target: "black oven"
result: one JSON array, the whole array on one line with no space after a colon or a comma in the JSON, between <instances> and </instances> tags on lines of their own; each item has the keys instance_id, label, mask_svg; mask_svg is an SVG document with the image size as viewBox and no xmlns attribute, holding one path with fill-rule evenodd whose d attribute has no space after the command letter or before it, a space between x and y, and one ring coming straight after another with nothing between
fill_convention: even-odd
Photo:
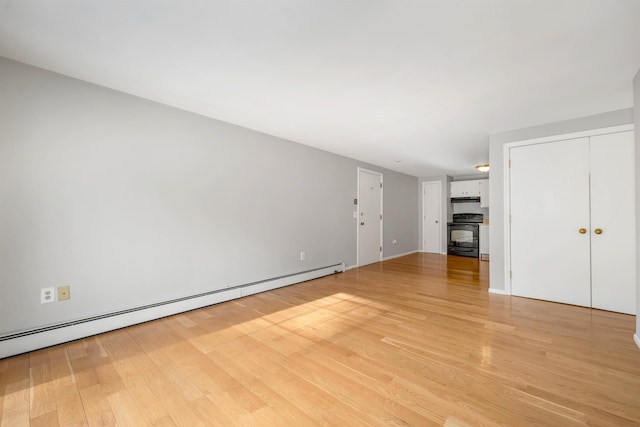
<instances>
[{"instance_id":1,"label":"black oven","mask_svg":"<svg viewBox=\"0 0 640 427\"><path fill-rule=\"evenodd\" d=\"M465 213L463 214L453 214L453 222L448 223L448 249L447 253L450 255L456 255L479 258L479 224L483 222L483 214L471 214Z\"/></svg>"}]
</instances>

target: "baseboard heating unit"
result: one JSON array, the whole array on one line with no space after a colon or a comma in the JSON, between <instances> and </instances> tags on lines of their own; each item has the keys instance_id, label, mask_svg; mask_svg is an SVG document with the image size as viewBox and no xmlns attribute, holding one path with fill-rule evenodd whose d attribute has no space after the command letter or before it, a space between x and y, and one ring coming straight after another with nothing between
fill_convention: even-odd
<instances>
[{"instance_id":1,"label":"baseboard heating unit","mask_svg":"<svg viewBox=\"0 0 640 427\"><path fill-rule=\"evenodd\" d=\"M117 329L224 302L298 283L345 271L345 263L340 263L328 266L226 288L133 308L28 330L0 336L0 358L3 358L79 339Z\"/></svg>"}]
</instances>

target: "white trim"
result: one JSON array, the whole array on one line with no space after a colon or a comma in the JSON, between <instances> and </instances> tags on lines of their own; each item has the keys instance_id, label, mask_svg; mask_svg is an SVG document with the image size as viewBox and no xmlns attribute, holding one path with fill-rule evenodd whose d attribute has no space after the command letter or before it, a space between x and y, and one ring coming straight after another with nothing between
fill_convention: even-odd
<instances>
[{"instance_id":1,"label":"white trim","mask_svg":"<svg viewBox=\"0 0 640 427\"><path fill-rule=\"evenodd\" d=\"M310 271L229 289L210 294L154 306L138 310L126 312L112 316L98 318L94 320L71 322L67 325L38 332L27 335L23 335L0 342L0 359L11 356L79 339L117 329L161 318L262 292L298 283L333 274L337 271L345 272L345 263Z\"/></svg>"},{"instance_id":2,"label":"white trim","mask_svg":"<svg viewBox=\"0 0 640 427\"><path fill-rule=\"evenodd\" d=\"M510 252L510 243L511 239L510 230L510 220L509 222L511 208L510 203L510 147L506 143L503 147L503 199L504 203L503 220L504 234L503 238L504 275L504 293L511 296L511 278L510 269L511 265Z\"/></svg>"},{"instance_id":3,"label":"white trim","mask_svg":"<svg viewBox=\"0 0 640 427\"><path fill-rule=\"evenodd\" d=\"M637 346L640 348L640 337L637 332L635 335L634 333L634 340Z\"/></svg>"},{"instance_id":4,"label":"white trim","mask_svg":"<svg viewBox=\"0 0 640 427\"><path fill-rule=\"evenodd\" d=\"M360 266L359 241L360 243L360 201L361 203L360 194L360 173L363 172L379 176L381 185L380 190L380 206L379 210L382 217L380 221L379 240L379 247L384 248L383 243L383 224L384 220L383 207L383 193L384 189L383 180L383 173L376 171L360 167L357 167L357 202L358 200L357 209L358 213L356 219L356 234L357 238L356 245L356 266ZM382 261L383 257L383 248L379 255L378 261Z\"/></svg>"},{"instance_id":5,"label":"white trim","mask_svg":"<svg viewBox=\"0 0 640 427\"><path fill-rule=\"evenodd\" d=\"M436 253L426 252L424 250L421 250L417 252L426 253L436 254L443 255L449 255L445 252L440 252Z\"/></svg>"},{"instance_id":6,"label":"white trim","mask_svg":"<svg viewBox=\"0 0 640 427\"><path fill-rule=\"evenodd\" d=\"M420 252L417 250L413 250L415 251L411 251L400 254L395 255L383 258L382 261L386 261L397 258L413 254Z\"/></svg>"},{"instance_id":7,"label":"white trim","mask_svg":"<svg viewBox=\"0 0 640 427\"><path fill-rule=\"evenodd\" d=\"M503 144L503 194L504 206L503 217L504 239L504 273L505 295L512 295L510 272L511 264L510 242L511 244L511 231L509 217L511 209L510 188L510 169L509 164L511 148L580 138L630 131L634 131L634 124L621 125L602 128L549 136L510 142Z\"/></svg>"},{"instance_id":8,"label":"white trim","mask_svg":"<svg viewBox=\"0 0 640 427\"><path fill-rule=\"evenodd\" d=\"M623 124L625 125L620 125L603 128L574 132L564 134L548 136L522 140L505 143L504 146L514 147L538 144L579 138L590 137L607 134L630 131L634 131L634 124Z\"/></svg>"},{"instance_id":9,"label":"white trim","mask_svg":"<svg viewBox=\"0 0 640 427\"><path fill-rule=\"evenodd\" d=\"M510 295L504 290L492 288L489 288L488 291L490 293L502 295Z\"/></svg>"},{"instance_id":10,"label":"white trim","mask_svg":"<svg viewBox=\"0 0 640 427\"><path fill-rule=\"evenodd\" d=\"M421 214L422 230L422 252L426 252L425 248L426 234L426 229L425 224L426 220L425 215L425 188L426 184L432 185L437 183L438 193L438 199L439 203L438 208L438 222L439 226L438 245L439 248L438 253L442 254L442 187L442 181L423 181L422 184L421 209L422 215ZM426 253L432 253L431 251Z\"/></svg>"}]
</instances>

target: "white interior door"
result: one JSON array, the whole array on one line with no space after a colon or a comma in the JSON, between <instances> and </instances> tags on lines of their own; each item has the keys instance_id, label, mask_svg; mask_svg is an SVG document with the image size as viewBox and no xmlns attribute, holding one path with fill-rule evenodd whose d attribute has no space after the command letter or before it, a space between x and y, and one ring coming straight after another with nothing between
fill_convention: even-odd
<instances>
[{"instance_id":1,"label":"white interior door","mask_svg":"<svg viewBox=\"0 0 640 427\"><path fill-rule=\"evenodd\" d=\"M423 183L423 251L430 253L442 253L442 240L441 197L441 183L437 181Z\"/></svg>"},{"instance_id":2,"label":"white interior door","mask_svg":"<svg viewBox=\"0 0 640 427\"><path fill-rule=\"evenodd\" d=\"M382 256L382 174L360 168L358 170L358 250L357 257L359 266L365 265L380 261Z\"/></svg>"},{"instance_id":3,"label":"white interior door","mask_svg":"<svg viewBox=\"0 0 640 427\"><path fill-rule=\"evenodd\" d=\"M636 246L635 241L635 212L634 143L633 132L623 132L592 137L590 146L591 168L591 253L592 307L635 315L636 304L635 263ZM596 234L596 230L601 230L601 234Z\"/></svg>"},{"instance_id":4,"label":"white interior door","mask_svg":"<svg viewBox=\"0 0 640 427\"><path fill-rule=\"evenodd\" d=\"M511 290L514 295L585 306L591 306L590 278L589 207L589 138L581 138L565 141L510 148L511 254Z\"/></svg>"}]
</instances>

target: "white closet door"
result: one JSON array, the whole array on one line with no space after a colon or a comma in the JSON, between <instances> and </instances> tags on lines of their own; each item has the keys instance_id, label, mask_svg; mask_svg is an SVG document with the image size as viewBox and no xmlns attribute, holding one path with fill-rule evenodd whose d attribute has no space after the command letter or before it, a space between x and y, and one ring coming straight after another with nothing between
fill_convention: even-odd
<instances>
[{"instance_id":1,"label":"white closet door","mask_svg":"<svg viewBox=\"0 0 640 427\"><path fill-rule=\"evenodd\" d=\"M592 307L624 313L635 314L636 291L635 278L635 193L634 170L634 145L633 132L623 132L592 137L590 153L591 161L591 224L592 278ZM602 230L601 234L595 234L596 230Z\"/></svg>"},{"instance_id":2,"label":"white closet door","mask_svg":"<svg viewBox=\"0 0 640 427\"><path fill-rule=\"evenodd\" d=\"M591 306L590 279L589 209L589 138L582 138L565 141L510 148L511 250L511 289L513 295L528 297L585 306ZM581 228L585 228L585 234L580 233Z\"/></svg>"}]
</instances>

